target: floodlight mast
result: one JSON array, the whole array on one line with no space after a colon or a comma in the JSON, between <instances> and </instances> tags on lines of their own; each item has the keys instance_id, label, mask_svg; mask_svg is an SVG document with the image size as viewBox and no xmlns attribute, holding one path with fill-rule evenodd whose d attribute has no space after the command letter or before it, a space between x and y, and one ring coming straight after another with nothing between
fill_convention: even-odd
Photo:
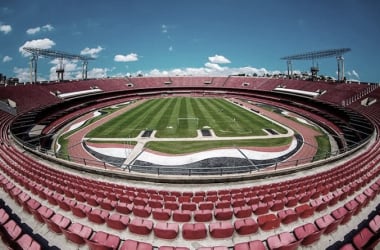
<instances>
[{"instance_id":1,"label":"floodlight mast","mask_svg":"<svg viewBox=\"0 0 380 250\"><path fill-rule=\"evenodd\" d=\"M56 69L57 77L59 81L63 81L64 69L64 65L63 60L65 59L74 60L78 60L82 61L82 78L83 80L87 79L87 68L89 60L94 60L94 58L81 55L73 54L60 51L45 49L26 47L22 49L31 54L30 61L30 72L31 82L37 82L37 63L39 56L51 58L55 59L58 58L59 64Z\"/></svg>"},{"instance_id":2,"label":"floodlight mast","mask_svg":"<svg viewBox=\"0 0 380 250\"><path fill-rule=\"evenodd\" d=\"M319 67L315 65L315 60L319 58L334 57L336 57L338 65L338 81L343 81L344 79L344 61L343 54L352 50L349 48L342 48L340 49L332 49L320 51L313 52L309 52L295 55L283 57L280 59L288 61L287 62L287 67L288 77L291 78L293 74L292 64L292 60L312 60L312 65L311 70L313 78L316 77L319 70Z\"/></svg>"}]
</instances>

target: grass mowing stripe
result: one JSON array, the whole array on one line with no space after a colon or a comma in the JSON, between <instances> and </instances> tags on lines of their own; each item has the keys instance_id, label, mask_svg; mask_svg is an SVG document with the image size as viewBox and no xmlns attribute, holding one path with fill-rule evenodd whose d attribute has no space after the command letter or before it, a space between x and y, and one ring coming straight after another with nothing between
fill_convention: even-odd
<instances>
[{"instance_id":1,"label":"grass mowing stripe","mask_svg":"<svg viewBox=\"0 0 380 250\"><path fill-rule=\"evenodd\" d=\"M214 99L211 101L215 106L217 108L223 110L223 113L226 118L225 120L227 121L229 126L227 130L231 131L236 134L241 134L239 133L247 134L247 131L250 135L252 130L251 127L254 124L248 123L246 122L246 118L244 118L253 114L247 114L246 112L243 116L243 114L245 110L232 104L226 103L226 101L221 99Z\"/></svg>"},{"instance_id":2,"label":"grass mowing stripe","mask_svg":"<svg viewBox=\"0 0 380 250\"><path fill-rule=\"evenodd\" d=\"M155 103L150 105L150 109L149 109L145 112L140 114L140 116L135 120L134 125L134 129L138 129L142 130L147 128L152 129L154 129L151 127L152 123L151 122L157 117L157 113L164 107L166 102L165 101L164 99L154 99L155 101Z\"/></svg>"},{"instance_id":3,"label":"grass mowing stripe","mask_svg":"<svg viewBox=\"0 0 380 250\"><path fill-rule=\"evenodd\" d=\"M101 137L105 138L119 136L117 137L124 137L128 135L134 137L138 135L139 131L135 131L131 130L130 122L128 121L133 121L139 116L142 111L150 109L149 100L132 109L112 119L104 124L99 126L88 133L85 137ZM128 117L126 117L126 113L128 113ZM126 123L129 126L125 126ZM118 135L123 134L123 136Z\"/></svg>"},{"instance_id":4,"label":"grass mowing stripe","mask_svg":"<svg viewBox=\"0 0 380 250\"><path fill-rule=\"evenodd\" d=\"M155 127L158 131L159 132L167 128L172 121L171 120L171 111L175 102L175 98L171 98L166 100L166 105L162 110L161 109L159 114L158 112L159 117L158 121L157 121L155 126L152 127Z\"/></svg>"},{"instance_id":5,"label":"grass mowing stripe","mask_svg":"<svg viewBox=\"0 0 380 250\"><path fill-rule=\"evenodd\" d=\"M233 112L240 115L239 122L244 123L251 127L253 126L261 128L258 130L254 130L260 133L265 135L265 134L262 130L262 128L269 128L274 129L278 132L282 134L288 133L287 132L287 130L268 120L262 118L256 114L249 111L234 104L234 105L230 106ZM216 100L218 101L222 101L227 102L224 100ZM254 121L254 124L252 124L252 121Z\"/></svg>"},{"instance_id":6,"label":"grass mowing stripe","mask_svg":"<svg viewBox=\"0 0 380 250\"><path fill-rule=\"evenodd\" d=\"M163 99L161 99L160 103L155 107L157 108L153 109L151 113L150 112L146 118L142 121L145 125L147 127L151 129L155 129L159 130L163 127L160 126L165 126L167 122L163 122L166 118L167 120L166 113L167 115L169 108L170 110L170 101Z\"/></svg>"},{"instance_id":7,"label":"grass mowing stripe","mask_svg":"<svg viewBox=\"0 0 380 250\"><path fill-rule=\"evenodd\" d=\"M222 129L221 125L224 125L217 122L220 116L220 111L214 108L216 107L212 106L209 98L205 99L200 99L199 101L200 107L201 112L202 110L203 117L202 117L205 122L205 125L210 127L216 132Z\"/></svg>"},{"instance_id":8,"label":"grass mowing stripe","mask_svg":"<svg viewBox=\"0 0 380 250\"><path fill-rule=\"evenodd\" d=\"M199 121L198 128L202 128L206 126L210 126L210 125L207 120L206 117L211 116L204 107L205 106L201 105L201 99L199 98L195 98L191 100L193 104L192 104L194 112L198 115Z\"/></svg>"},{"instance_id":9,"label":"grass mowing stripe","mask_svg":"<svg viewBox=\"0 0 380 250\"><path fill-rule=\"evenodd\" d=\"M177 127L176 123L178 115L179 109L179 99L175 98L171 98L166 100L168 104L166 107L164 115L158 121L156 129L157 129L156 137L160 138L171 137L176 137L176 131Z\"/></svg>"}]
</instances>

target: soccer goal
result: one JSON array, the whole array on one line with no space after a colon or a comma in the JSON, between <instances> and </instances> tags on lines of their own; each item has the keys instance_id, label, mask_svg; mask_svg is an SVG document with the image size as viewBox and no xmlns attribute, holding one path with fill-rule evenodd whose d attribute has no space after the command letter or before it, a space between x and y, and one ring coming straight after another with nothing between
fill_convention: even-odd
<instances>
[{"instance_id":1,"label":"soccer goal","mask_svg":"<svg viewBox=\"0 0 380 250\"><path fill-rule=\"evenodd\" d=\"M188 117L184 118L177 118L177 124L178 128L182 128L182 129L186 128L193 129L197 129L199 124L199 118L193 117Z\"/></svg>"}]
</instances>

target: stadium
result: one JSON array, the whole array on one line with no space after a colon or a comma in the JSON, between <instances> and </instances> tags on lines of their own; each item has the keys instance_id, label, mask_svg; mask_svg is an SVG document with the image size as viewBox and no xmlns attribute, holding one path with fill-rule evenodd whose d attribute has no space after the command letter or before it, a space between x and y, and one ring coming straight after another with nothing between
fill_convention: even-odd
<instances>
[{"instance_id":1,"label":"stadium","mask_svg":"<svg viewBox=\"0 0 380 250\"><path fill-rule=\"evenodd\" d=\"M148 77L128 77L6 84L0 86L1 146L0 162L1 172L1 233L4 246L13 249L219 249L368 249L376 247L379 239L380 164L379 109L380 89L377 84L314 80L290 79L286 76L267 77L245 76L194 76Z\"/></svg>"}]
</instances>

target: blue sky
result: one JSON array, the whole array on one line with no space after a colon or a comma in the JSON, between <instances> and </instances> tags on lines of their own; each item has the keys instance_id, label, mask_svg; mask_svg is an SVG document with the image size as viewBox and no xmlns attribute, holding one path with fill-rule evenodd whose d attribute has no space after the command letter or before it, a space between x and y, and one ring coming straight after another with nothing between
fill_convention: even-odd
<instances>
[{"instance_id":1,"label":"blue sky","mask_svg":"<svg viewBox=\"0 0 380 250\"><path fill-rule=\"evenodd\" d=\"M280 57L306 52L338 48L351 48L352 51L344 55L346 78L364 81L380 82L380 1L376 0L286 0L111 0L107 1L47 0L1 0L0 5L0 72L10 77L15 76L23 80L29 80L29 60L22 47L27 46L51 49L95 57L89 64L89 77L122 76L140 73L148 75L227 75L235 73L259 73L286 72L286 64ZM40 58L38 62L38 80L54 79L56 60ZM334 58L318 59L320 73L336 77L337 63ZM75 78L80 76L80 62L66 61L65 66L65 78ZM311 65L311 61L294 61L293 68L300 71L308 71Z\"/></svg>"}]
</instances>

